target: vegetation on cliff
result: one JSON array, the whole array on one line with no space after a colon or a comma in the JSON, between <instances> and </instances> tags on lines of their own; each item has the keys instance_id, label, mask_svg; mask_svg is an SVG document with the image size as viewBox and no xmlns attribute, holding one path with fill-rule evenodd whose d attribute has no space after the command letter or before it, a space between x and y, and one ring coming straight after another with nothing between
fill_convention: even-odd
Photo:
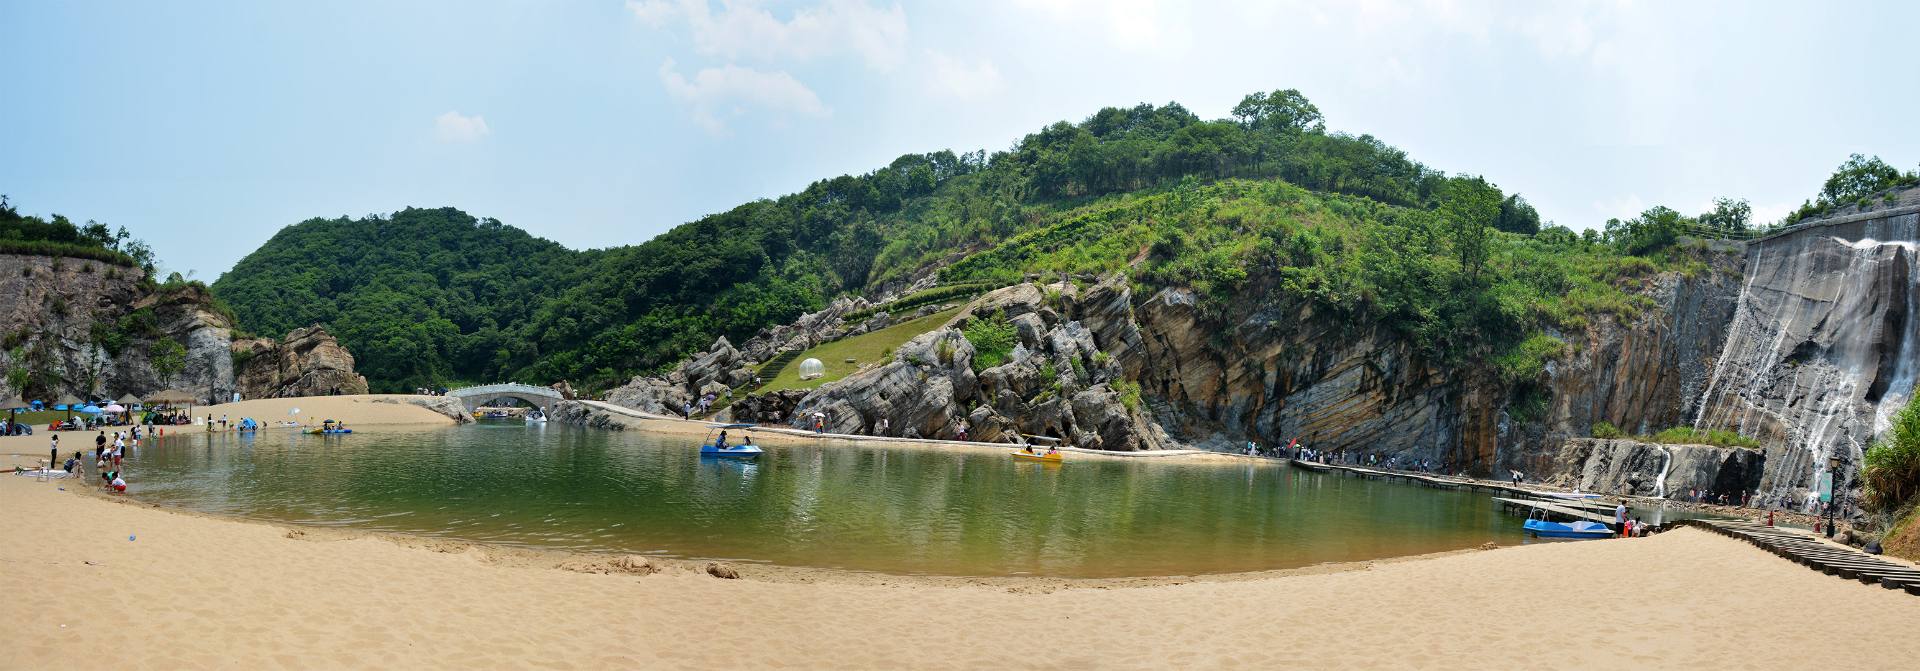
<instances>
[{"instance_id":1,"label":"vegetation on cliff","mask_svg":"<svg viewBox=\"0 0 1920 671\"><path fill-rule=\"evenodd\" d=\"M723 335L738 343L845 293L876 293L938 266L944 283L984 290L1035 273L1127 272L1144 287L1187 286L1220 300L1244 291L1310 300L1337 315L1384 321L1440 361L1478 364L1513 382L1532 380L1565 346L1550 331L1578 327L1597 314L1633 315L1646 305L1632 290L1656 271L1698 262L1672 246L1683 231L1747 227L1745 202L1725 201L1696 218L1658 207L1596 233L1543 224L1530 204L1479 176L1443 174L1371 136L1329 132L1318 109L1295 90L1248 95L1228 119L1204 120L1178 104L1105 108L1079 122L1052 123L1002 152L909 154L874 172L818 181L796 194L747 204L685 224L641 245L575 253L502 224L451 210L408 210L386 217L310 221L288 228L214 284L250 329L272 332L316 321L330 323L377 388L392 389L469 380L571 381L589 390L667 367Z\"/></svg>"},{"instance_id":2,"label":"vegetation on cliff","mask_svg":"<svg viewBox=\"0 0 1920 671\"><path fill-rule=\"evenodd\" d=\"M20 214L16 206L4 195L0 195L0 253L4 253L88 259L130 267L142 268L150 276L154 267L154 256L149 246L141 240L132 238L126 228L111 229L105 224L90 220L85 225L77 225L57 213L47 220L37 216Z\"/></svg>"},{"instance_id":3,"label":"vegetation on cliff","mask_svg":"<svg viewBox=\"0 0 1920 671\"><path fill-rule=\"evenodd\" d=\"M1865 483L1865 503L1872 508L1889 511L1896 510L1920 497L1920 396L1895 414L1887 431L1869 447L1865 454L1865 466L1862 473Z\"/></svg>"}]
</instances>

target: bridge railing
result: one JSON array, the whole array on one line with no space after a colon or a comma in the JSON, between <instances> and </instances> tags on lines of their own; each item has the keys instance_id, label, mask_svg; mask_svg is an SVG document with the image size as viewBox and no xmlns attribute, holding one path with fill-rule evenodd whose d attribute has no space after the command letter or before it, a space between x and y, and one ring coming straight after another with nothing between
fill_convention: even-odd
<instances>
[{"instance_id":1,"label":"bridge railing","mask_svg":"<svg viewBox=\"0 0 1920 671\"><path fill-rule=\"evenodd\" d=\"M448 396L466 396L501 393L523 394L558 399L562 397L560 393L552 388L516 383L501 383L488 385L479 385L450 390L446 392Z\"/></svg>"}]
</instances>

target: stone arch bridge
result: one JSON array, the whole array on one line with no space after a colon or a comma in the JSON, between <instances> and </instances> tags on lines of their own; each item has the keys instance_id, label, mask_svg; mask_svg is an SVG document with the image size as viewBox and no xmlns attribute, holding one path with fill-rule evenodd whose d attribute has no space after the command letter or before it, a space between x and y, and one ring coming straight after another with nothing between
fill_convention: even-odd
<instances>
[{"instance_id":1,"label":"stone arch bridge","mask_svg":"<svg viewBox=\"0 0 1920 671\"><path fill-rule=\"evenodd\" d=\"M461 399L468 413L474 411L488 402L505 398L516 399L537 407L543 414L551 414L551 404L564 399L562 395L552 388L516 383L497 384L473 386L448 391L445 395Z\"/></svg>"}]
</instances>

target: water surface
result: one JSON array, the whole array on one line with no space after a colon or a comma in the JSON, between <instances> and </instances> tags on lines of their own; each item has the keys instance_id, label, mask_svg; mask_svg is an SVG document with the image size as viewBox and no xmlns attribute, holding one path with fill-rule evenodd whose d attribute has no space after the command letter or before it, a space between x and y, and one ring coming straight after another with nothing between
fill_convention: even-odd
<instances>
[{"instance_id":1,"label":"water surface","mask_svg":"<svg viewBox=\"0 0 1920 671\"><path fill-rule=\"evenodd\" d=\"M1486 495L1305 471L1276 464L1198 464L1162 460L1072 459L1061 467L1019 463L997 452L866 446L843 442L764 446L768 453L756 462L701 459L692 439L650 434L487 422L455 428L383 429L330 438L269 430L257 436L185 434L141 450L129 460L130 494L166 505L295 523L395 531L501 544L908 573L975 575L1137 576L1263 570L1518 542L1520 519L1502 514Z\"/></svg>"}]
</instances>

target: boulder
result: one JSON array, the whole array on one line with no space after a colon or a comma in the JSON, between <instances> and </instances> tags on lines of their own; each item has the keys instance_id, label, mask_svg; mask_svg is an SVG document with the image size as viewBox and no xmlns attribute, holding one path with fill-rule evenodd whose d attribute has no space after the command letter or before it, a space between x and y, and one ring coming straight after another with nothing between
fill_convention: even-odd
<instances>
[{"instance_id":1,"label":"boulder","mask_svg":"<svg viewBox=\"0 0 1920 671\"><path fill-rule=\"evenodd\" d=\"M737 400L729 407L733 421L748 423L768 423L775 424L788 423L793 417L795 407L809 392L805 390L788 389L760 394L748 394Z\"/></svg>"},{"instance_id":2,"label":"boulder","mask_svg":"<svg viewBox=\"0 0 1920 671\"><path fill-rule=\"evenodd\" d=\"M609 391L606 396L607 402L650 413L678 415L693 398L683 385L674 383L671 378L637 376L625 385Z\"/></svg>"},{"instance_id":3,"label":"boulder","mask_svg":"<svg viewBox=\"0 0 1920 671\"><path fill-rule=\"evenodd\" d=\"M729 564L717 562L710 562L704 566L704 572L712 577L724 579L740 579L739 571Z\"/></svg>"}]
</instances>

